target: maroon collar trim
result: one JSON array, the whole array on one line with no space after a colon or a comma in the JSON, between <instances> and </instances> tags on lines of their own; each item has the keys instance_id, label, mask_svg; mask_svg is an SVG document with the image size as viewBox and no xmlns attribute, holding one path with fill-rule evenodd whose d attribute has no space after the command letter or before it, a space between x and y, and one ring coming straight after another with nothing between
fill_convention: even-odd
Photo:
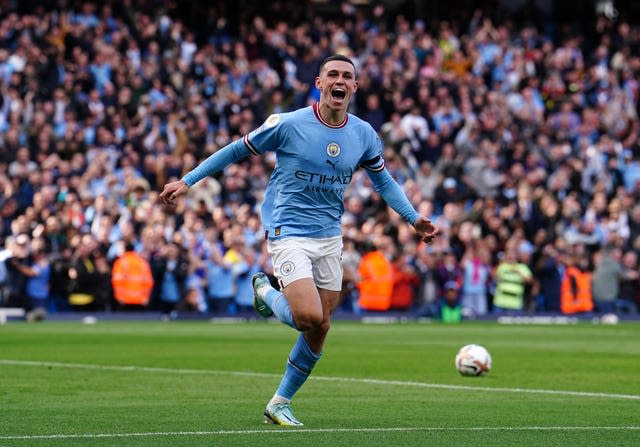
<instances>
[{"instance_id":1,"label":"maroon collar trim","mask_svg":"<svg viewBox=\"0 0 640 447\"><path fill-rule=\"evenodd\" d=\"M333 125L325 121L321 116L319 110L319 104L315 102L312 106L313 111L317 119L324 125L330 128L334 128L335 129L343 127L347 124L348 118L348 114L345 114L345 118L342 123L341 123L337 125Z\"/></svg>"}]
</instances>

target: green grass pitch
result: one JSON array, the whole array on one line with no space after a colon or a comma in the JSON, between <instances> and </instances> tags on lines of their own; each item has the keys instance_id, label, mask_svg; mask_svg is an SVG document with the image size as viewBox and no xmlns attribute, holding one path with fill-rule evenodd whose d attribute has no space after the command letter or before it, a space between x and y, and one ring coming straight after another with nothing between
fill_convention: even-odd
<instances>
[{"instance_id":1,"label":"green grass pitch","mask_svg":"<svg viewBox=\"0 0 640 447\"><path fill-rule=\"evenodd\" d=\"M199 321L148 322L98 322L92 325L70 322L47 321L36 324L12 322L0 326L0 447L139 446L421 446L640 446L640 323L623 323L613 326L584 323L569 325L503 325L493 322L468 322L458 325L427 323L367 324L343 321L334 322L322 359L294 401L294 411L305 427L290 429L263 424L262 410L277 386L296 333L285 326L262 321L228 324ZM452 364L458 348L471 342L485 345L493 356L493 368L487 376L478 378L460 377Z\"/></svg>"}]
</instances>

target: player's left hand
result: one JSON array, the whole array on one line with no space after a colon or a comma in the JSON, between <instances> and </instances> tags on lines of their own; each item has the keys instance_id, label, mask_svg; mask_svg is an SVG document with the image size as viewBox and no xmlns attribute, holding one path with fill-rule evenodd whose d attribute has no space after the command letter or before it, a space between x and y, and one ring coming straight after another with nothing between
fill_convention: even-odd
<instances>
[{"instance_id":1,"label":"player's left hand","mask_svg":"<svg viewBox=\"0 0 640 447\"><path fill-rule=\"evenodd\" d=\"M426 218L421 216L416 221L414 225L417 234L422 240L424 242L428 244L432 243L435 238L439 232L437 226L433 224L430 220Z\"/></svg>"},{"instance_id":2,"label":"player's left hand","mask_svg":"<svg viewBox=\"0 0 640 447\"><path fill-rule=\"evenodd\" d=\"M163 191L159 194L159 198L163 204L168 205L175 205L176 199L182 195L186 194L188 192L189 188L183 180L176 180L178 181L171 182L165 185Z\"/></svg>"}]
</instances>

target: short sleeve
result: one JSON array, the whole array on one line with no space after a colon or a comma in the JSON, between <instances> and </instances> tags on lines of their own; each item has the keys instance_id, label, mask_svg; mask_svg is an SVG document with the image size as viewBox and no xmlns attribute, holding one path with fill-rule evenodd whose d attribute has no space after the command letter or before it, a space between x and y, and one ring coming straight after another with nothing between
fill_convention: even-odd
<instances>
[{"instance_id":1,"label":"short sleeve","mask_svg":"<svg viewBox=\"0 0 640 447\"><path fill-rule=\"evenodd\" d=\"M271 114L262 125L243 137L243 141L250 152L254 155L261 155L268 151L272 151L277 149L280 140L282 129L282 115L278 114Z\"/></svg>"}]
</instances>

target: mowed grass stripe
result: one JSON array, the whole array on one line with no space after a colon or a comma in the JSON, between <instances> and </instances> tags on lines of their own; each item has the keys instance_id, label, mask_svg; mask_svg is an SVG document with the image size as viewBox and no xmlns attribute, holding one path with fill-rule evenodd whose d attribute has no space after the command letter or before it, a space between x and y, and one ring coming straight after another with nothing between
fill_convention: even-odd
<instances>
[{"instance_id":1,"label":"mowed grass stripe","mask_svg":"<svg viewBox=\"0 0 640 447\"><path fill-rule=\"evenodd\" d=\"M617 427L611 426L540 426L518 427L509 426L507 427L410 427L364 428L309 429L295 428L260 430L230 430L208 431L192 431L129 433L66 434L7 436L0 436L0 440L24 440L79 439L110 438L145 437L184 436L210 436L233 435L276 434L287 434L330 433L407 432L423 431L428 432L443 431L465 431L469 432L478 431L529 431L533 430L548 431L602 431L625 430L640 430L640 426L621 426Z\"/></svg>"},{"instance_id":2,"label":"mowed grass stripe","mask_svg":"<svg viewBox=\"0 0 640 447\"><path fill-rule=\"evenodd\" d=\"M532 394L540 394L594 398L640 400L640 395L629 394L603 393L560 390L492 387L486 387L428 383L412 381L388 380L360 378L321 376L311 376L310 380L333 382L347 382L385 386L404 386L448 390ZM279 378L282 374L252 372L197 369L188 369L138 366L130 365L105 365L70 363L38 361L28 361L5 359L0 359L0 364L20 366L41 367L53 367L92 370L131 372L181 374L223 375L245 377Z\"/></svg>"}]
</instances>

